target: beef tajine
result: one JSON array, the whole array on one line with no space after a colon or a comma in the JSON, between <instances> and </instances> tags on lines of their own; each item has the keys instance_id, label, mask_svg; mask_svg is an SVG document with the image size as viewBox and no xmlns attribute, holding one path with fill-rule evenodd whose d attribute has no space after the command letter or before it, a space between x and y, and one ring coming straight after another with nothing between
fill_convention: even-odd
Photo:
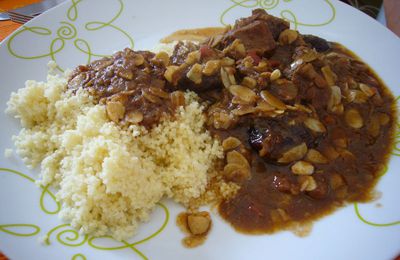
<instances>
[{"instance_id":1,"label":"beef tajine","mask_svg":"<svg viewBox=\"0 0 400 260\"><path fill-rule=\"evenodd\" d=\"M110 57L76 68L69 82L69 88L83 87L107 105L107 111L111 119L122 124L135 123L150 127L166 116L172 115L176 107L183 104L183 91L195 91L206 105L207 127L214 137L221 140L226 155L219 172L226 181L236 182L241 187L233 198L219 201L219 213L238 230L251 233L267 233L283 229L318 218L347 202L367 201L372 198L372 191L387 161L392 146L395 121L394 99L385 86L367 65L343 46L312 35L303 35L289 28L288 22L268 14L263 9L256 9L250 17L237 20L234 26L223 34L210 37L204 42L178 42L171 56L163 52L157 54L126 49Z\"/></svg>"}]
</instances>

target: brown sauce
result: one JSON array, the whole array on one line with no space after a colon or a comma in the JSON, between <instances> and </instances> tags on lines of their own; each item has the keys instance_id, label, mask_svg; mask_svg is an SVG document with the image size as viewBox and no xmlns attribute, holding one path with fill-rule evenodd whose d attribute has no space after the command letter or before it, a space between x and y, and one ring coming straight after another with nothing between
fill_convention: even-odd
<instances>
[{"instance_id":1,"label":"brown sauce","mask_svg":"<svg viewBox=\"0 0 400 260\"><path fill-rule=\"evenodd\" d=\"M69 89L85 88L107 106L108 115L114 121L124 124L133 115L133 122L148 127L156 124L166 115L172 115L177 107L184 105L183 91L190 90L196 92L206 106L207 128L214 137L221 140L225 153L219 176L227 182L234 182L241 186L238 193L231 198L219 202L219 214L236 229L246 233L269 233L309 223L348 203L370 201L373 197L373 190L388 160L393 143L396 114L394 98L382 82L365 63L344 47L312 35L303 35L289 28L287 21L268 15L264 10L256 9L250 17L239 19L231 29L214 31L221 34L213 35L212 30L204 30L208 38L202 43L177 43L171 57L149 52L137 52L127 49L107 58L76 68L69 82ZM208 231L203 234L189 237L187 241L193 246L203 242ZM177 220L186 225L188 215L182 215ZM180 38L193 32L184 31L177 34ZM202 30L194 34L200 38Z\"/></svg>"},{"instance_id":2,"label":"brown sauce","mask_svg":"<svg viewBox=\"0 0 400 260\"><path fill-rule=\"evenodd\" d=\"M382 101L378 104L370 103L345 105L345 109L355 107L359 110L363 118L370 118L376 113L382 113L390 115L390 122L380 129L379 135L374 138L368 133L368 125L357 130L347 127L343 116L331 116L321 109L317 111L321 119L329 115L329 121L336 121L331 124L326 123L327 135L318 143L314 145L314 149L324 151L324 147L330 147L335 137L335 130L339 128L342 130L341 134L347 138L347 149L351 154L337 155L337 158L325 164L316 164L313 176L318 185L316 189L310 192L299 192L299 176L294 175L288 165L278 165L269 163L264 160L248 145L247 126L230 130L226 133L215 132L221 136L235 136L244 143L252 154L251 178L244 183L237 195L232 199L220 203L219 212L236 230L246 233L272 233L280 230L293 228L300 223L304 224L317 219L330 213L346 203L355 202L366 202L374 199L374 188L389 159L390 153L393 147L393 142L396 113L394 106L394 99L385 85L369 67L357 72L361 81L365 75L376 80L376 86L381 94ZM355 60L360 61L353 53L338 44L334 44L333 50Z\"/></svg>"},{"instance_id":3,"label":"brown sauce","mask_svg":"<svg viewBox=\"0 0 400 260\"><path fill-rule=\"evenodd\" d=\"M139 123L146 127L150 127L156 124L163 118L174 113L175 105L173 101L173 96L166 88L166 83L164 79L165 65L162 57L158 57L153 53L146 51L135 51L128 49L116 53L111 57L104 58L93 62L86 66L80 66L73 71L68 87L72 89L82 88L87 90L101 103L112 103L116 108L112 109L111 105L107 111L111 119L118 122L122 119L131 123ZM123 107L122 112L119 108Z\"/></svg>"}]
</instances>

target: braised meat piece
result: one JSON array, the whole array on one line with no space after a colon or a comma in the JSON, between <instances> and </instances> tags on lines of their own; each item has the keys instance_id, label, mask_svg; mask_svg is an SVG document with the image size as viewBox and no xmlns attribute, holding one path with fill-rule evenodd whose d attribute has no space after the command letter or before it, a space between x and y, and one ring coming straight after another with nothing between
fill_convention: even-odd
<instances>
[{"instance_id":1,"label":"braised meat piece","mask_svg":"<svg viewBox=\"0 0 400 260\"><path fill-rule=\"evenodd\" d=\"M266 24L271 32L272 36L275 40L278 40L280 33L286 29L289 29L289 22L286 21L277 17L270 15L263 9L256 9L252 11L252 16L245 18L240 19L235 22L235 24L234 29L235 29L246 26L254 22L255 21L260 21Z\"/></svg>"},{"instance_id":2,"label":"braised meat piece","mask_svg":"<svg viewBox=\"0 0 400 260\"><path fill-rule=\"evenodd\" d=\"M289 29L289 23L279 18L270 15L261 9L255 9L250 17L237 20L234 27L201 43L178 42L170 58L167 53L140 52L128 49L74 70L67 86L75 91L81 88L87 90L97 101L106 104L108 117L116 123L125 124L134 123L150 127L156 124L165 116L173 116L176 108L186 104L183 91L190 90L196 92L203 103L207 129L211 135L220 140L225 154L219 165L217 178L230 182L236 182L240 187L238 194L221 202L219 208L220 214L236 228L244 232L267 233L293 227L293 223L301 223L315 219L347 202L367 201L393 144L395 121L394 98L367 65L342 46L312 35L303 35L297 31ZM185 224L192 235L196 237L208 232L210 224L208 216L196 215L189 218L185 215Z\"/></svg>"},{"instance_id":3,"label":"braised meat piece","mask_svg":"<svg viewBox=\"0 0 400 260\"><path fill-rule=\"evenodd\" d=\"M174 106L171 102L173 98L166 88L166 82L164 77L165 69L164 61L153 53L146 51L134 51L130 49L126 49L116 53L111 57L92 62L86 66L80 66L74 70L68 83L68 88L75 90L79 88L87 89L98 101L106 104L108 116L115 122L139 123L144 126L149 127L157 123L163 117L174 112L173 108Z\"/></svg>"},{"instance_id":4,"label":"braised meat piece","mask_svg":"<svg viewBox=\"0 0 400 260\"><path fill-rule=\"evenodd\" d=\"M260 55L273 51L277 46L276 42L278 39L281 32L289 28L289 23L281 19L272 16L262 9L257 9L252 11L252 16L237 20L232 30L228 31L224 36L222 42L222 48L228 45L236 39L239 39L244 45L247 51L254 51Z\"/></svg>"},{"instance_id":5,"label":"braised meat piece","mask_svg":"<svg viewBox=\"0 0 400 260\"><path fill-rule=\"evenodd\" d=\"M267 52L271 51L276 48L276 43L272 34L266 22L259 21L257 20L242 27L238 27L229 32L225 37L226 42L231 42L235 39L239 39L244 45L248 51L254 51L261 55Z\"/></svg>"},{"instance_id":6,"label":"braised meat piece","mask_svg":"<svg viewBox=\"0 0 400 260\"><path fill-rule=\"evenodd\" d=\"M80 66L72 72L68 85L68 87L72 89L83 88L89 88L95 96L99 98L111 96L112 95L124 91L137 89L143 86L149 85L152 81L157 80L164 81L163 78L164 68L155 64L150 64L150 60L154 57L153 53L145 51L135 52L129 49L125 49L124 51L117 52L111 57L95 61L85 66ZM148 69L151 74L145 73L146 69Z\"/></svg>"}]
</instances>

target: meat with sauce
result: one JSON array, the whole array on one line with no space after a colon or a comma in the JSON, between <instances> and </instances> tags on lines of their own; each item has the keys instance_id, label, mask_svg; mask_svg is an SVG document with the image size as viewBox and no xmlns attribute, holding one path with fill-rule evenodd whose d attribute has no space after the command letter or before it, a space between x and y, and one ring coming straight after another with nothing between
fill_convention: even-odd
<instances>
[{"instance_id":1,"label":"meat with sauce","mask_svg":"<svg viewBox=\"0 0 400 260\"><path fill-rule=\"evenodd\" d=\"M101 102L106 103L109 116L113 121L123 123L133 117L131 122L150 127L158 123L165 116L172 116L176 107L184 104L182 91L195 91L206 107L207 128L211 134L222 142L225 154L220 171L222 179L239 184L241 188L235 196L220 202L219 211L222 217L238 230L249 233L268 233L290 228L297 223L305 223L323 216L346 202L366 201L371 198L371 192L387 160L392 145L396 116L393 97L384 85L368 66L343 46L312 35L303 35L291 29L286 21L270 15L261 9L255 9L250 17L239 19L232 28L222 34L213 36L201 43L178 42L171 57L164 53L137 52L127 49L112 56L77 68L73 73L68 85L70 89L85 88ZM207 218L203 216L184 217L193 235L198 235L207 229Z\"/></svg>"},{"instance_id":2,"label":"meat with sauce","mask_svg":"<svg viewBox=\"0 0 400 260\"><path fill-rule=\"evenodd\" d=\"M146 51L141 51L137 52L130 49L126 49L116 53L111 57L95 61L86 66L80 66L73 71L68 84L68 88L73 89L83 88L89 91L98 101L106 104L107 109L107 113L111 120L118 122L137 123L147 127L150 127L157 123L164 117L168 115L172 115L177 107L184 104L183 93L175 92L167 88L164 73L169 62L169 58L166 53L161 54L156 54Z\"/></svg>"}]
</instances>

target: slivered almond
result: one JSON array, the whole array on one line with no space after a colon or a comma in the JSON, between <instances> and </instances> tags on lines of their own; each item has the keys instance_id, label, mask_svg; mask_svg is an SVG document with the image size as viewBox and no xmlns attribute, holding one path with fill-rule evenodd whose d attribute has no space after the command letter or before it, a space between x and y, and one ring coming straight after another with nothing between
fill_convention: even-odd
<instances>
[{"instance_id":1,"label":"slivered almond","mask_svg":"<svg viewBox=\"0 0 400 260\"><path fill-rule=\"evenodd\" d=\"M330 87L331 91L327 106L328 111L334 113L338 114L342 114L344 109L343 103L342 105L341 103L341 97L342 99L341 93L341 89L337 86L332 86Z\"/></svg>"},{"instance_id":2,"label":"slivered almond","mask_svg":"<svg viewBox=\"0 0 400 260\"><path fill-rule=\"evenodd\" d=\"M315 180L312 176L306 176L308 175L302 176L304 175L300 176L299 176L300 190L303 191L311 191L316 189L317 188L317 184Z\"/></svg>"},{"instance_id":3,"label":"slivered almond","mask_svg":"<svg viewBox=\"0 0 400 260\"><path fill-rule=\"evenodd\" d=\"M242 166L243 167L249 167L249 164L246 158L240 153L236 151L230 151L232 152L228 152L226 156L228 165L229 164L237 164Z\"/></svg>"},{"instance_id":4,"label":"slivered almond","mask_svg":"<svg viewBox=\"0 0 400 260\"><path fill-rule=\"evenodd\" d=\"M236 80L234 76L233 69L234 68L226 67L221 67L220 72L222 81L224 86L227 88L232 85L236 85Z\"/></svg>"},{"instance_id":5,"label":"slivered almond","mask_svg":"<svg viewBox=\"0 0 400 260\"><path fill-rule=\"evenodd\" d=\"M233 104L242 105L248 105L252 103L246 101L242 99L238 96L233 96L231 100L232 105Z\"/></svg>"},{"instance_id":6,"label":"slivered almond","mask_svg":"<svg viewBox=\"0 0 400 260\"><path fill-rule=\"evenodd\" d=\"M186 75L187 77L188 78L196 84L200 84L202 81L202 65L195 63L187 73Z\"/></svg>"},{"instance_id":7,"label":"slivered almond","mask_svg":"<svg viewBox=\"0 0 400 260\"><path fill-rule=\"evenodd\" d=\"M187 56L186 60L185 61L186 64L191 65L195 64L195 63L199 62L201 56L200 51L197 50L197 51L190 52Z\"/></svg>"},{"instance_id":8,"label":"slivered almond","mask_svg":"<svg viewBox=\"0 0 400 260\"><path fill-rule=\"evenodd\" d=\"M109 101L111 102L107 102L106 107L106 111L108 116L112 121L117 122L124 117L125 112L125 108L123 104L119 102L115 102Z\"/></svg>"},{"instance_id":9,"label":"slivered almond","mask_svg":"<svg viewBox=\"0 0 400 260\"><path fill-rule=\"evenodd\" d=\"M135 55L133 61L134 59L134 64L137 66L139 66L143 64L144 62L144 58L141 54L137 54Z\"/></svg>"},{"instance_id":10,"label":"slivered almond","mask_svg":"<svg viewBox=\"0 0 400 260\"><path fill-rule=\"evenodd\" d=\"M244 87L240 85L231 85L228 89L232 95L237 96L241 99L247 102L255 102L257 98L257 97L256 93L252 90L246 87Z\"/></svg>"},{"instance_id":11,"label":"slivered almond","mask_svg":"<svg viewBox=\"0 0 400 260\"><path fill-rule=\"evenodd\" d=\"M207 61L202 71L203 74L207 76L210 76L215 74L216 73L217 73L220 68L221 64L220 60L211 60Z\"/></svg>"},{"instance_id":12,"label":"slivered almond","mask_svg":"<svg viewBox=\"0 0 400 260\"><path fill-rule=\"evenodd\" d=\"M353 128L358 129L362 127L363 127L364 123L363 124L363 119L358 110L351 108L353 109L348 109L345 113L345 120L348 125Z\"/></svg>"},{"instance_id":13,"label":"slivered almond","mask_svg":"<svg viewBox=\"0 0 400 260\"><path fill-rule=\"evenodd\" d=\"M318 120L314 118L308 118L304 120L304 122L305 126L315 132L322 133L326 132L326 127Z\"/></svg>"},{"instance_id":14,"label":"slivered almond","mask_svg":"<svg viewBox=\"0 0 400 260\"><path fill-rule=\"evenodd\" d=\"M227 129L235 122L235 118L234 115L230 114L229 114L225 111L218 111L220 112L216 112L212 113L212 121L211 121L213 125L216 129Z\"/></svg>"},{"instance_id":15,"label":"slivered almond","mask_svg":"<svg viewBox=\"0 0 400 260\"><path fill-rule=\"evenodd\" d=\"M231 66L235 65L235 60L232 59L228 57L225 57L221 59L221 66Z\"/></svg>"},{"instance_id":16,"label":"slivered almond","mask_svg":"<svg viewBox=\"0 0 400 260\"><path fill-rule=\"evenodd\" d=\"M246 51L245 47L241 42L239 39L235 39L228 47L223 50L223 53L226 54L230 53L231 54L237 57L243 57L246 55Z\"/></svg>"},{"instance_id":17,"label":"slivered almond","mask_svg":"<svg viewBox=\"0 0 400 260\"><path fill-rule=\"evenodd\" d=\"M269 92L265 90L264 90L260 92L261 97L269 104L274 107L281 110L286 110L286 105L279 99L273 95Z\"/></svg>"},{"instance_id":18,"label":"slivered almond","mask_svg":"<svg viewBox=\"0 0 400 260\"><path fill-rule=\"evenodd\" d=\"M117 71L117 74L118 76L123 78L127 80L132 80L133 78L133 72L129 70L121 70Z\"/></svg>"},{"instance_id":19,"label":"slivered almond","mask_svg":"<svg viewBox=\"0 0 400 260\"><path fill-rule=\"evenodd\" d=\"M234 149L240 145L241 143L242 142L238 139L234 137L228 137L222 142L222 146L224 150L225 151L229 150Z\"/></svg>"},{"instance_id":20,"label":"slivered almond","mask_svg":"<svg viewBox=\"0 0 400 260\"><path fill-rule=\"evenodd\" d=\"M191 234L196 235L200 235L204 234L210 229L211 223L211 218L208 212L198 212L200 213L195 213L189 214L187 218L187 222L188 228Z\"/></svg>"},{"instance_id":21,"label":"slivered almond","mask_svg":"<svg viewBox=\"0 0 400 260\"><path fill-rule=\"evenodd\" d=\"M280 33L279 38L279 43L283 45L286 44L290 44L294 42L298 37L298 35L297 31L289 29L287 29Z\"/></svg>"},{"instance_id":22,"label":"slivered almond","mask_svg":"<svg viewBox=\"0 0 400 260\"><path fill-rule=\"evenodd\" d=\"M244 86L251 88L252 88L256 87L257 83L258 82L254 79L250 77L244 77L241 84Z\"/></svg>"},{"instance_id":23,"label":"slivered almond","mask_svg":"<svg viewBox=\"0 0 400 260\"><path fill-rule=\"evenodd\" d=\"M257 111L255 107L247 106L240 106L237 108L232 110L232 114L236 115L237 116L242 116L242 115L255 113Z\"/></svg>"},{"instance_id":24,"label":"slivered almond","mask_svg":"<svg viewBox=\"0 0 400 260\"><path fill-rule=\"evenodd\" d=\"M283 153L281 158L278 159L278 162L281 163L287 163L299 160L303 158L306 154L308 149L307 150L307 146L304 142L299 145L293 147L287 151Z\"/></svg>"},{"instance_id":25,"label":"slivered almond","mask_svg":"<svg viewBox=\"0 0 400 260\"><path fill-rule=\"evenodd\" d=\"M281 76L281 71L279 69L275 69L271 74L270 76L270 80L273 81L274 81L280 78Z\"/></svg>"},{"instance_id":26,"label":"slivered almond","mask_svg":"<svg viewBox=\"0 0 400 260\"><path fill-rule=\"evenodd\" d=\"M161 89L156 87L150 87L149 90L150 93L161 98L165 99L169 98L169 94Z\"/></svg>"},{"instance_id":27,"label":"slivered almond","mask_svg":"<svg viewBox=\"0 0 400 260\"><path fill-rule=\"evenodd\" d=\"M147 92L143 92L143 96L149 101L153 103L161 103L161 102L160 98L154 95L149 92L145 91Z\"/></svg>"},{"instance_id":28,"label":"slivered almond","mask_svg":"<svg viewBox=\"0 0 400 260\"><path fill-rule=\"evenodd\" d=\"M249 167L234 163L228 163L224 168L224 177L229 181L238 182L242 182L246 180L250 177L250 171Z\"/></svg>"},{"instance_id":29,"label":"slivered almond","mask_svg":"<svg viewBox=\"0 0 400 260\"><path fill-rule=\"evenodd\" d=\"M314 149L309 149L305 159L306 160L313 163L320 164L325 164L329 162L327 158L318 151Z\"/></svg>"},{"instance_id":30,"label":"slivered almond","mask_svg":"<svg viewBox=\"0 0 400 260\"><path fill-rule=\"evenodd\" d=\"M376 94L376 90L374 88L370 87L367 85L363 83L360 83L359 86L361 91L369 97L371 97Z\"/></svg>"},{"instance_id":31,"label":"slivered almond","mask_svg":"<svg viewBox=\"0 0 400 260\"><path fill-rule=\"evenodd\" d=\"M174 84L174 85L176 84L175 79L175 74L179 72L179 66L172 65L167 67L166 66L166 71L164 72L164 76L167 81Z\"/></svg>"},{"instance_id":32,"label":"slivered almond","mask_svg":"<svg viewBox=\"0 0 400 260\"><path fill-rule=\"evenodd\" d=\"M143 121L143 114L139 111L134 111L127 114L126 119L128 122L133 123L139 123Z\"/></svg>"},{"instance_id":33,"label":"slivered almond","mask_svg":"<svg viewBox=\"0 0 400 260\"><path fill-rule=\"evenodd\" d=\"M335 85L337 76L336 75L331 69L329 65L322 67L321 70L325 79L328 84L328 86L333 86Z\"/></svg>"},{"instance_id":34,"label":"slivered almond","mask_svg":"<svg viewBox=\"0 0 400 260\"><path fill-rule=\"evenodd\" d=\"M359 90L357 90L351 89L353 90L349 90L346 97L349 102L352 102L357 104L361 104L365 103L368 99L368 96L363 92Z\"/></svg>"},{"instance_id":35,"label":"slivered almond","mask_svg":"<svg viewBox=\"0 0 400 260\"><path fill-rule=\"evenodd\" d=\"M261 112L270 112L275 110L275 107L271 106L270 104L265 101L260 100L260 101L257 102L257 104L256 109Z\"/></svg>"},{"instance_id":36,"label":"slivered almond","mask_svg":"<svg viewBox=\"0 0 400 260\"><path fill-rule=\"evenodd\" d=\"M294 174L301 175L309 175L313 174L314 170L314 166L310 163L305 161L299 161L292 165L291 169Z\"/></svg>"},{"instance_id":37,"label":"slivered almond","mask_svg":"<svg viewBox=\"0 0 400 260\"><path fill-rule=\"evenodd\" d=\"M169 56L166 52L162 51L158 53L155 56L155 58L161 60L164 66L168 66L169 64Z\"/></svg>"}]
</instances>

